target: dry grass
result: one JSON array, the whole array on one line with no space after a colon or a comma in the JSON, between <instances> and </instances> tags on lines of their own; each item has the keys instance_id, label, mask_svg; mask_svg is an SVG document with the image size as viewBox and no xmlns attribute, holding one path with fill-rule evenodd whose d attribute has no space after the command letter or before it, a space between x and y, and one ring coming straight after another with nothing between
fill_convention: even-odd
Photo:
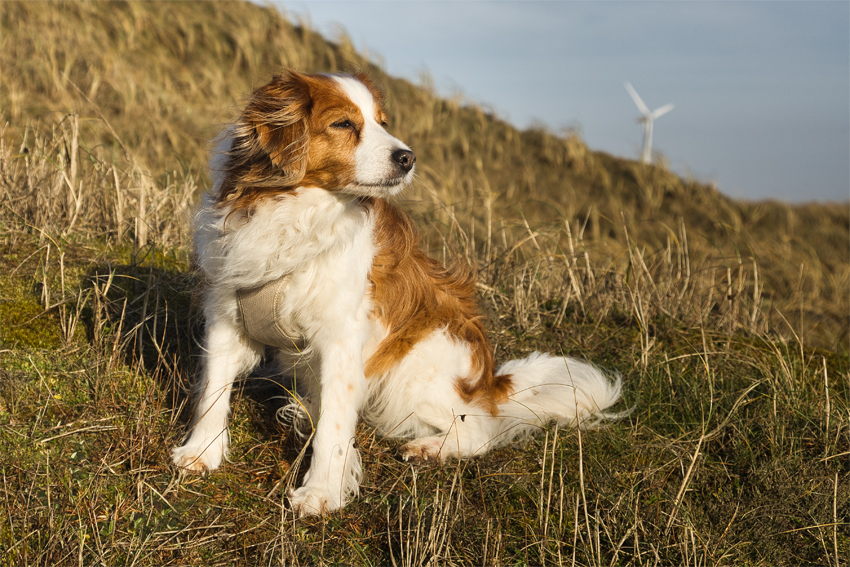
<instances>
[{"instance_id":1,"label":"dry grass","mask_svg":"<svg viewBox=\"0 0 850 567\"><path fill-rule=\"evenodd\" d=\"M2 3L0 162L0 564L529 564L824 564L837 565L850 551L848 466L850 405L850 367L847 356L850 266L848 206L738 202L668 171L590 151L576 135L516 130L475 107L437 98L431 90L389 77L353 50L345 36L333 43L267 9L244 3ZM181 438L185 393L194 373L198 320L188 259L190 214L204 179L205 142L238 106L241 96L281 64L307 70L370 69L388 89L393 131L411 143L419 156L417 183L406 196L435 255L463 254L478 267L481 304L492 318L490 333L500 361L538 348L585 357L623 372L632 418L597 432L546 430L529 443L444 467L412 467L395 458L396 445L363 426L358 431L367 475L360 500L328 518L294 521L280 492L298 474L298 449L272 418L283 394L273 375L246 378L234 405L232 462L207 479L180 479L169 465L167 451Z\"/></svg>"}]
</instances>

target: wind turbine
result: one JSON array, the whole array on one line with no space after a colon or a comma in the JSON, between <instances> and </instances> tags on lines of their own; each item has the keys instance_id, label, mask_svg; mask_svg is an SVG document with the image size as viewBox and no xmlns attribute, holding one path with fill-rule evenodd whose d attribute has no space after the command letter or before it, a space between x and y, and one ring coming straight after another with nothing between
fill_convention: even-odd
<instances>
[{"instance_id":1,"label":"wind turbine","mask_svg":"<svg viewBox=\"0 0 850 567\"><path fill-rule=\"evenodd\" d=\"M625 82L625 87L642 115L636 120L644 125L644 142L641 154L641 162L648 165L652 160L652 148L653 126L654 120L665 114L674 108L674 104L668 104L653 111L649 109L629 82Z\"/></svg>"}]
</instances>

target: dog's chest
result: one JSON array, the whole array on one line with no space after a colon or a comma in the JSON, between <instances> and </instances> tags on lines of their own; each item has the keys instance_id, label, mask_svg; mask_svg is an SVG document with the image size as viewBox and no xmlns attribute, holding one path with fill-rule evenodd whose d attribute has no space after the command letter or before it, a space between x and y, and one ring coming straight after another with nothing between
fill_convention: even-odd
<instances>
[{"instance_id":1,"label":"dog's chest","mask_svg":"<svg viewBox=\"0 0 850 567\"><path fill-rule=\"evenodd\" d=\"M317 329L329 325L343 325L347 319L360 317L366 293L368 274L374 254L371 219L364 209L347 202L345 208L329 206L324 202L312 200L305 203L286 203L291 211L265 211L266 216L258 215L252 222L257 221L255 243L262 241L267 229L275 237L267 240L266 257L259 262L265 275L251 285L239 285L237 293L239 312L247 335L264 344L281 347L291 347L294 341L314 335ZM269 216L286 217L287 223L274 222ZM258 254L256 247L251 253Z\"/></svg>"}]
</instances>

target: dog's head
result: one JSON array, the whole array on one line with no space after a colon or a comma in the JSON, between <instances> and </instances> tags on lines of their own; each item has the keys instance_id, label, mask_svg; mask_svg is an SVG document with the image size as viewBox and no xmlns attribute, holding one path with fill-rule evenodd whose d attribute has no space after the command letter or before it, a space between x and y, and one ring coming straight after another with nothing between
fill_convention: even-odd
<instances>
[{"instance_id":1,"label":"dog's head","mask_svg":"<svg viewBox=\"0 0 850 567\"><path fill-rule=\"evenodd\" d=\"M223 160L222 183L218 197L220 203L235 199L247 199L250 203L262 197L301 187L315 187L363 196L388 196L399 192L413 178L415 157L409 147L385 131L387 118L383 108L383 95L365 75L308 75L286 71L255 91L230 135L232 139Z\"/></svg>"}]
</instances>

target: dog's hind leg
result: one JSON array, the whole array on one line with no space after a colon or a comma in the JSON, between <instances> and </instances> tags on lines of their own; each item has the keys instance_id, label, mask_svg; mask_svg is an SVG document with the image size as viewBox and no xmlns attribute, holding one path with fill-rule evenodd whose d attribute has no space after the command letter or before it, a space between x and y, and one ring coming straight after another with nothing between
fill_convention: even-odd
<instances>
[{"instance_id":1,"label":"dog's hind leg","mask_svg":"<svg viewBox=\"0 0 850 567\"><path fill-rule=\"evenodd\" d=\"M383 376L372 379L369 404L364 413L364 418L384 435L395 437L415 438L400 449L404 460L445 460L451 458L463 458L481 454L491 449L493 438L499 432L499 419L481 405L462 398L457 388L461 377L473 375L472 353L468 344L453 337L443 329L438 329L419 341L397 365Z\"/></svg>"},{"instance_id":2,"label":"dog's hind leg","mask_svg":"<svg viewBox=\"0 0 850 567\"><path fill-rule=\"evenodd\" d=\"M487 411L480 407L466 403L452 392L445 392L445 403L435 406L431 404L421 404L416 413L417 418L438 431L433 435L419 437L409 442L401 448L401 456L406 461L438 460L443 461L453 458L466 458L485 453L492 447L499 430L498 423L499 418L491 416Z\"/></svg>"},{"instance_id":3,"label":"dog's hind leg","mask_svg":"<svg viewBox=\"0 0 850 567\"><path fill-rule=\"evenodd\" d=\"M232 386L238 375L251 369L259 362L263 351L263 346L246 337L234 323L220 318L208 320L201 376L194 388L195 405L188 435L183 445L174 449L172 453L174 464L183 470L200 473L211 471L219 467L228 450L229 438L227 427Z\"/></svg>"}]
</instances>

